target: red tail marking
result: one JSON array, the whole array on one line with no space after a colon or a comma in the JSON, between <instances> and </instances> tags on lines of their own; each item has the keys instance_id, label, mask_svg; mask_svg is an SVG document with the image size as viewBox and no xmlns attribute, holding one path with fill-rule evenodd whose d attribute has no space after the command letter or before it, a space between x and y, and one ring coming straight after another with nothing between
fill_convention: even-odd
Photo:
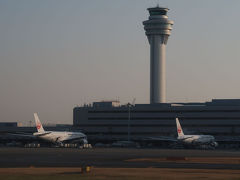
<instances>
[{"instance_id":1,"label":"red tail marking","mask_svg":"<svg viewBox=\"0 0 240 180\"><path fill-rule=\"evenodd\" d=\"M181 129L177 129L178 133L181 133Z\"/></svg>"},{"instance_id":2,"label":"red tail marking","mask_svg":"<svg viewBox=\"0 0 240 180\"><path fill-rule=\"evenodd\" d=\"M37 124L37 126L36 126L38 130L41 128L41 124Z\"/></svg>"}]
</instances>

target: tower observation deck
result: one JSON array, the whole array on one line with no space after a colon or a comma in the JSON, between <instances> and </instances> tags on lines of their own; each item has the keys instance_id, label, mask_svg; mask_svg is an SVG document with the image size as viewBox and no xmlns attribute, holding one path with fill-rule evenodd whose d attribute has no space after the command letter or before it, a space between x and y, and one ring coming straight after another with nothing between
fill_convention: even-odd
<instances>
[{"instance_id":1,"label":"tower observation deck","mask_svg":"<svg viewBox=\"0 0 240 180\"><path fill-rule=\"evenodd\" d=\"M165 53L166 45L172 29L173 21L169 20L167 16L168 8L159 7L155 7L153 8L148 8L149 14L150 14L149 19L143 22L144 27L150 46L150 102L151 104L158 103L166 103L166 60Z\"/></svg>"}]
</instances>

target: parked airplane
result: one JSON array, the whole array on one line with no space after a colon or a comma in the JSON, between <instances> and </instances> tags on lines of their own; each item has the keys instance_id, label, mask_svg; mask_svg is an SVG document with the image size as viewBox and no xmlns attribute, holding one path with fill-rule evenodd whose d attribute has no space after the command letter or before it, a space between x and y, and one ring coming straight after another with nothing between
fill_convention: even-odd
<instances>
[{"instance_id":1,"label":"parked airplane","mask_svg":"<svg viewBox=\"0 0 240 180\"><path fill-rule=\"evenodd\" d=\"M32 134L35 136L44 140L55 143L56 144L62 145L66 143L71 143L86 144L88 143L86 135L80 132L71 132L53 131L45 131L38 117L37 113L34 113L34 115L36 126L38 132Z\"/></svg>"},{"instance_id":2,"label":"parked airplane","mask_svg":"<svg viewBox=\"0 0 240 180\"><path fill-rule=\"evenodd\" d=\"M178 141L184 144L184 145L196 147L205 148L214 148L218 146L218 144L215 140L215 138L211 135L184 135L182 128L178 119L179 118L176 118L176 122L178 137L177 136Z\"/></svg>"}]
</instances>

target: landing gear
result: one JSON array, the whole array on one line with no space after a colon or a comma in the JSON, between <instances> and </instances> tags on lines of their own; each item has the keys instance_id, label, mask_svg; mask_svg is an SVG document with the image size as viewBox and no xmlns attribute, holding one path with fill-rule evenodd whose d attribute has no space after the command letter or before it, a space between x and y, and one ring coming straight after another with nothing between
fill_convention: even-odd
<instances>
[{"instance_id":1,"label":"landing gear","mask_svg":"<svg viewBox=\"0 0 240 180\"><path fill-rule=\"evenodd\" d=\"M92 147L92 145L90 144L82 144L84 145L77 147L80 149L91 149Z\"/></svg>"},{"instance_id":2,"label":"landing gear","mask_svg":"<svg viewBox=\"0 0 240 180\"><path fill-rule=\"evenodd\" d=\"M212 150L214 150L218 145L218 143L216 142L212 142L207 144L202 144L198 146L199 149Z\"/></svg>"},{"instance_id":3,"label":"landing gear","mask_svg":"<svg viewBox=\"0 0 240 180\"><path fill-rule=\"evenodd\" d=\"M64 148L72 148L87 149L92 148L92 145L91 144L77 143L61 143L59 146L59 147Z\"/></svg>"}]
</instances>

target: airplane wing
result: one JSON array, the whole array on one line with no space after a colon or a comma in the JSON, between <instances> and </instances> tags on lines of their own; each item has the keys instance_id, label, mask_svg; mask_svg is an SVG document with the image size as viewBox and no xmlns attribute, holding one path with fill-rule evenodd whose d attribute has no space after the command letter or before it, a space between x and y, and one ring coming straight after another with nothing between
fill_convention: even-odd
<instances>
[{"instance_id":1,"label":"airplane wing","mask_svg":"<svg viewBox=\"0 0 240 180\"><path fill-rule=\"evenodd\" d=\"M31 133L32 134L26 133L7 133L4 135L11 136L24 137L30 137L34 138L35 136Z\"/></svg>"},{"instance_id":2,"label":"airplane wing","mask_svg":"<svg viewBox=\"0 0 240 180\"><path fill-rule=\"evenodd\" d=\"M46 131L42 133L34 133L34 136L38 137L43 136L47 134L53 133L49 131L50 132L46 132Z\"/></svg>"},{"instance_id":3,"label":"airplane wing","mask_svg":"<svg viewBox=\"0 0 240 180\"><path fill-rule=\"evenodd\" d=\"M193 137L184 137L186 138L181 138L181 140L184 140L182 141L189 139ZM195 141L194 139L193 141Z\"/></svg>"},{"instance_id":4,"label":"airplane wing","mask_svg":"<svg viewBox=\"0 0 240 180\"><path fill-rule=\"evenodd\" d=\"M158 136L154 137L145 137L144 140L155 141L164 141L173 142L177 142L177 139L173 137L167 136Z\"/></svg>"},{"instance_id":5,"label":"airplane wing","mask_svg":"<svg viewBox=\"0 0 240 180\"><path fill-rule=\"evenodd\" d=\"M0 138L2 138L14 140L36 140L36 138L33 134L27 133L4 133L0 135Z\"/></svg>"},{"instance_id":6,"label":"airplane wing","mask_svg":"<svg viewBox=\"0 0 240 180\"><path fill-rule=\"evenodd\" d=\"M68 143L73 142L71 143L78 142L82 142L84 138L82 137L79 137L75 138L70 138L63 141L61 142L66 143Z\"/></svg>"}]
</instances>

